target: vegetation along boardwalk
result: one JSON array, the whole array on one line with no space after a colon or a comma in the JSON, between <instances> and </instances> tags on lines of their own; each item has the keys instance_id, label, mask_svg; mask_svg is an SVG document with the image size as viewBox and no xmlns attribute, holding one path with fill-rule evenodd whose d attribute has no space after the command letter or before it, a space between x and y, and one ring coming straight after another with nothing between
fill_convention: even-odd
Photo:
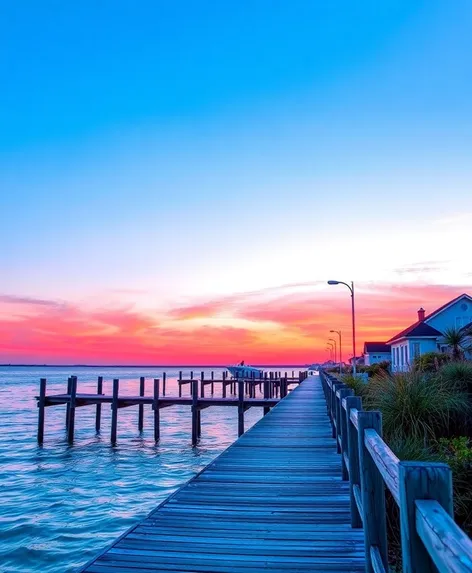
<instances>
[{"instance_id":1,"label":"vegetation along boardwalk","mask_svg":"<svg viewBox=\"0 0 472 573\"><path fill-rule=\"evenodd\" d=\"M319 377L309 377L205 469L173 494L148 516L81 570L90 573L135 573L139 571L175 571L245 573L262 571L365 571L363 529L352 529L349 505L349 483L342 480L340 459L327 415L326 404Z\"/></svg>"}]
</instances>

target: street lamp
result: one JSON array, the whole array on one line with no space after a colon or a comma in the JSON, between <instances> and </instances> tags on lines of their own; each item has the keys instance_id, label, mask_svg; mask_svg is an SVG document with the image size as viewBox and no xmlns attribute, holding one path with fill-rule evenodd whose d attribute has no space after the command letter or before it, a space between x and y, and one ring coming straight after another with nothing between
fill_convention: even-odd
<instances>
[{"instance_id":1,"label":"street lamp","mask_svg":"<svg viewBox=\"0 0 472 573\"><path fill-rule=\"evenodd\" d=\"M332 361L333 355L333 348L332 346L328 346L327 345L326 350L329 351L330 355L330 361Z\"/></svg>"},{"instance_id":2,"label":"street lamp","mask_svg":"<svg viewBox=\"0 0 472 573\"><path fill-rule=\"evenodd\" d=\"M337 333L339 337L339 360L340 374L342 374L342 342L341 331L339 330L330 330L330 333Z\"/></svg>"},{"instance_id":3,"label":"street lamp","mask_svg":"<svg viewBox=\"0 0 472 573\"><path fill-rule=\"evenodd\" d=\"M356 356L355 333L355 314L354 291L354 284L352 281L350 285L345 282L333 280L329 280L328 283L330 285L337 285L341 284L346 286L350 291L351 295L352 309L352 334L353 356L353 375L356 376Z\"/></svg>"},{"instance_id":4,"label":"street lamp","mask_svg":"<svg viewBox=\"0 0 472 573\"><path fill-rule=\"evenodd\" d=\"M330 342L327 343L331 351L331 360L335 362L334 363L336 362L336 353L334 345ZM333 352L334 354L334 361L333 358Z\"/></svg>"},{"instance_id":5,"label":"street lamp","mask_svg":"<svg viewBox=\"0 0 472 573\"><path fill-rule=\"evenodd\" d=\"M331 338L328 339L328 340L333 342L334 344L334 348L335 364L337 361L337 344L335 339Z\"/></svg>"}]
</instances>

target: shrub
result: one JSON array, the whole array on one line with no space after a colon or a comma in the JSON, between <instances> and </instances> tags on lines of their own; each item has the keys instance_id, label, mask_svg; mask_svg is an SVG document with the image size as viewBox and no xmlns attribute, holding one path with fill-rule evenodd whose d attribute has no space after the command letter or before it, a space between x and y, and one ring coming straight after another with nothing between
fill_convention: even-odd
<instances>
[{"instance_id":1,"label":"shrub","mask_svg":"<svg viewBox=\"0 0 472 573\"><path fill-rule=\"evenodd\" d=\"M464 390L472 393L472 363L463 361L461 362L451 362L442 366L439 372L444 381L452 385L458 385Z\"/></svg>"},{"instance_id":2,"label":"shrub","mask_svg":"<svg viewBox=\"0 0 472 573\"><path fill-rule=\"evenodd\" d=\"M345 374L341 377L341 381L346 384L349 388L353 389L355 395L363 398L363 401L368 398L368 385L363 378L359 376L355 376L351 374ZM365 408L365 402L364 405Z\"/></svg>"},{"instance_id":3,"label":"shrub","mask_svg":"<svg viewBox=\"0 0 472 573\"><path fill-rule=\"evenodd\" d=\"M468 408L467 396L456 387L445 382L440 376L426 375L420 372L413 371L391 375L383 375L373 378L369 383L369 397L370 407L381 410L383 418L383 429L387 440L411 438L415 440L423 440L426 446L429 440L448 435L448 423L451 415L466 412Z\"/></svg>"},{"instance_id":4,"label":"shrub","mask_svg":"<svg viewBox=\"0 0 472 573\"><path fill-rule=\"evenodd\" d=\"M450 360L450 356L448 354L437 352L427 352L415 358L413 362L413 369L423 372L437 372L442 365L446 363Z\"/></svg>"}]
</instances>

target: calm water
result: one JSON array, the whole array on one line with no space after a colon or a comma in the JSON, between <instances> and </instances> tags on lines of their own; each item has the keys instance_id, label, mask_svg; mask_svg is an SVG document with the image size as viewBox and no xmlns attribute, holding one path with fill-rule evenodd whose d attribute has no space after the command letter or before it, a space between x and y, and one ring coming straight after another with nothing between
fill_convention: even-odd
<instances>
[{"instance_id":1,"label":"calm water","mask_svg":"<svg viewBox=\"0 0 472 573\"><path fill-rule=\"evenodd\" d=\"M105 369L77 368L73 369L0 367L0 569L2 573L40 571L44 573L71 571L91 558L103 547L145 515L180 485L190 478L233 442L237 436L237 408L210 408L202 412L202 440L196 448L191 447L191 415L189 407L171 407L161 411L161 443L156 446L153 440L152 410L145 406L145 428L142 436L137 433L137 406L118 411L118 445L110 447L110 408L102 406L102 433L95 435L95 407L85 407L76 410L76 439L73 446L68 446L65 439L65 406L46 408L45 441L42 447L36 445L37 413L35 397L38 393L40 377L47 377L47 393L65 392L67 376L78 375L79 392L96 391L97 375L104 375L104 392L111 395L112 378L120 378L120 394L138 394L139 376L147 376L146 394L152 394L152 378L161 376L162 370L129 369L119 368ZM165 369L168 374L167 395L177 395L177 370ZM245 413L246 429L261 417L261 409L252 409ZM221 388L216 384L215 395L221 396ZM215 378L220 378L222 371L215 369ZM186 385L184 395L189 391Z\"/></svg>"}]
</instances>

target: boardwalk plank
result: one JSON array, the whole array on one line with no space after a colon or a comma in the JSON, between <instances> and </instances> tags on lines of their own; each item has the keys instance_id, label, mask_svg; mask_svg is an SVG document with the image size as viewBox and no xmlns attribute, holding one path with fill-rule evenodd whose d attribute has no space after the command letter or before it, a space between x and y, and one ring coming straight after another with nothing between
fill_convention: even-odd
<instances>
[{"instance_id":1,"label":"boardwalk plank","mask_svg":"<svg viewBox=\"0 0 472 573\"><path fill-rule=\"evenodd\" d=\"M359 572L364 570L364 554L363 531L350 528L349 485L341 480L341 463L331 431L320 382L317 377L309 377L203 471L169 498L147 517L82 570L88 573L134 573L145 571L211 573L294 572L301 571Z\"/></svg>"}]
</instances>

